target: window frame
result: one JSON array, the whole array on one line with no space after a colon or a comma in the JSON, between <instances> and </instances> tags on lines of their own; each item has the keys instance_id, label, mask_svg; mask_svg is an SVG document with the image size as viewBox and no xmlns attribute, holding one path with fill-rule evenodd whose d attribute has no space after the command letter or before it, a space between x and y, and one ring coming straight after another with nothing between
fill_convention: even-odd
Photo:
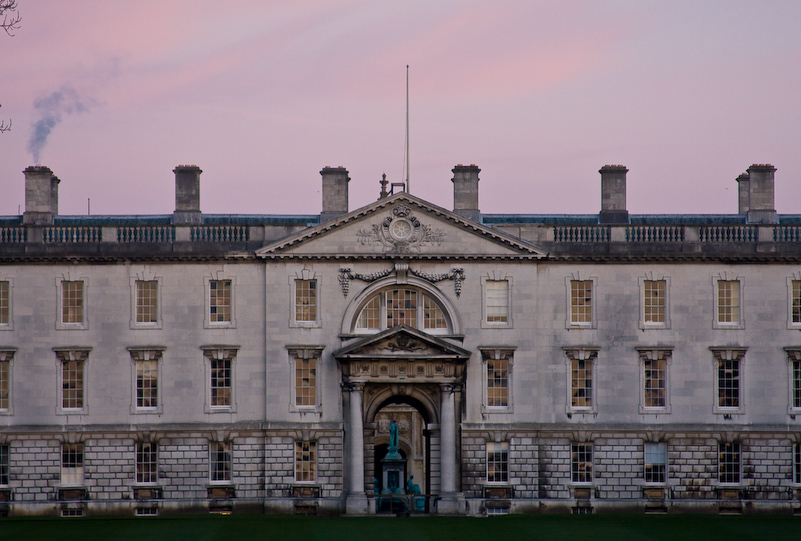
<instances>
[{"instance_id":1,"label":"window frame","mask_svg":"<svg viewBox=\"0 0 801 541\"><path fill-rule=\"evenodd\" d=\"M670 310L670 276L657 276L652 273L638 277L640 296L639 310L640 310L639 328L643 330L660 329L671 329ZM663 299L664 321L660 322L647 321L646 318L647 282L664 282L664 295Z\"/></svg>"},{"instance_id":2,"label":"window frame","mask_svg":"<svg viewBox=\"0 0 801 541\"><path fill-rule=\"evenodd\" d=\"M320 276L312 270L304 268L299 272L289 276L290 298L290 308L289 327L314 328L322 326L321 307L322 280ZM299 320L297 317L298 303L297 305L298 284L304 282L314 282L315 298L315 310L314 319L306 320Z\"/></svg>"},{"instance_id":3,"label":"window frame","mask_svg":"<svg viewBox=\"0 0 801 541\"><path fill-rule=\"evenodd\" d=\"M326 346L316 345L287 345L289 362L290 382L290 395L289 412L322 412L322 407L321 393L322 387L321 381L323 352ZM297 404L298 398L297 373L299 361L311 360L316 358L315 375L314 404L308 405L301 405Z\"/></svg>"},{"instance_id":4,"label":"window frame","mask_svg":"<svg viewBox=\"0 0 801 541\"><path fill-rule=\"evenodd\" d=\"M509 457L510 453L510 445L508 441L493 442L488 440L485 444L485 480L488 485L510 485ZM500 467L500 471L494 471L491 474L491 467L496 465Z\"/></svg>"},{"instance_id":5,"label":"window frame","mask_svg":"<svg viewBox=\"0 0 801 541\"><path fill-rule=\"evenodd\" d=\"M82 348L52 348L55 353L58 378L57 376L58 387L56 413L58 415L84 415L89 413L88 400L89 377L88 362L91 348L86 347ZM63 374L64 366L66 362L77 362L81 363L81 373L82 379L81 386L81 407L64 407L65 391Z\"/></svg>"},{"instance_id":6,"label":"window frame","mask_svg":"<svg viewBox=\"0 0 801 541\"><path fill-rule=\"evenodd\" d=\"M713 290L713 298L714 302L713 311L714 315L713 320L713 329L745 329L744 307L745 301L745 284L744 277L726 272L712 278ZM720 288L722 283L737 283L737 292L738 298L737 313L738 321L721 321L721 307ZM733 310L733 305L729 308Z\"/></svg>"},{"instance_id":7,"label":"window frame","mask_svg":"<svg viewBox=\"0 0 801 541\"><path fill-rule=\"evenodd\" d=\"M231 485L233 482L233 442L229 440L221 441L210 440L208 445L209 455L209 482L213 485ZM219 459L222 455L222 460Z\"/></svg>"},{"instance_id":8,"label":"window frame","mask_svg":"<svg viewBox=\"0 0 801 541\"><path fill-rule=\"evenodd\" d=\"M793 330L801 330L801 272L797 272L787 278L787 305L788 313L787 328ZM796 321L794 317L795 313L794 308L797 300L798 306L798 320ZM795 297L796 290L794 286L798 285L798 298Z\"/></svg>"},{"instance_id":9,"label":"window frame","mask_svg":"<svg viewBox=\"0 0 801 541\"><path fill-rule=\"evenodd\" d=\"M298 484L313 484L317 483L318 448L318 441L311 439L306 439L302 440L296 440L293 447L294 453L294 466L295 473L294 478L294 482ZM302 474L310 472L310 478L302 479ZM309 447L308 451L304 450L305 444ZM302 465L309 465L309 467L303 469ZM304 460L304 456L309 456L308 460Z\"/></svg>"},{"instance_id":10,"label":"window frame","mask_svg":"<svg viewBox=\"0 0 801 541\"><path fill-rule=\"evenodd\" d=\"M668 483L669 473L669 465L668 446L667 442L643 442L643 480L645 485L652 486L663 486ZM657 462L653 461L649 462L649 456L652 458L657 455L664 458L664 462ZM651 467L661 465L663 470L649 473L649 464ZM654 475L661 476L661 480L653 480ZM649 447L651 446L652 450L649 454ZM655 447L658 451L655 453L653 450Z\"/></svg>"},{"instance_id":11,"label":"window frame","mask_svg":"<svg viewBox=\"0 0 801 541\"><path fill-rule=\"evenodd\" d=\"M14 305L13 298L14 280L10 277L0 277L0 301L2 301L2 284L7 284L5 297L7 306L6 305L7 321L3 322L0 318L0 331L9 331L14 330Z\"/></svg>"},{"instance_id":12,"label":"window frame","mask_svg":"<svg viewBox=\"0 0 801 541\"><path fill-rule=\"evenodd\" d=\"M10 483L10 444L3 442L5 443L0 443L0 487L8 487Z\"/></svg>"},{"instance_id":13,"label":"window frame","mask_svg":"<svg viewBox=\"0 0 801 541\"><path fill-rule=\"evenodd\" d=\"M14 369L13 365L16 352L16 348L2 348L0 351L0 415L14 415L13 386L13 373ZM3 398L3 391L7 395Z\"/></svg>"},{"instance_id":14,"label":"window frame","mask_svg":"<svg viewBox=\"0 0 801 541\"><path fill-rule=\"evenodd\" d=\"M580 442L572 441L570 444L570 462L571 474L570 479L571 485L582 486L592 486L594 479L594 446L593 442ZM583 472L578 469L579 464L587 464L589 462L589 470L585 469ZM587 461L587 455L589 455L589 461ZM580 460L583 456L584 460Z\"/></svg>"},{"instance_id":15,"label":"window frame","mask_svg":"<svg viewBox=\"0 0 801 541\"><path fill-rule=\"evenodd\" d=\"M670 367L672 363L672 346L662 347L637 347L639 362L640 388L640 395L639 414L669 414L671 410L670 387ZM646 376L646 366L649 361L662 361L665 363L664 370L664 406L652 406L647 405L646 386L649 380Z\"/></svg>"},{"instance_id":16,"label":"window frame","mask_svg":"<svg viewBox=\"0 0 801 541\"><path fill-rule=\"evenodd\" d=\"M489 329L494 328L513 328L513 278L499 271L496 271L481 277L482 302L481 327ZM490 284L506 282L506 321L489 321L489 317Z\"/></svg>"},{"instance_id":17,"label":"window frame","mask_svg":"<svg viewBox=\"0 0 801 541\"><path fill-rule=\"evenodd\" d=\"M139 441L135 443L134 451L135 455L135 467L134 484L138 486L152 486L159 484L159 477L158 473L159 467L159 455L158 442L150 441ZM143 461L142 457L154 458L154 460ZM145 476L149 477L152 480L142 480ZM151 447L145 451L144 446Z\"/></svg>"},{"instance_id":18,"label":"window frame","mask_svg":"<svg viewBox=\"0 0 801 541\"><path fill-rule=\"evenodd\" d=\"M714 413L725 415L740 415L745 414L745 361L747 348L719 347L709 347L712 352L714 372ZM730 362L737 362L737 406L725 406L720 404L721 398L720 364Z\"/></svg>"},{"instance_id":19,"label":"window frame","mask_svg":"<svg viewBox=\"0 0 801 541\"><path fill-rule=\"evenodd\" d=\"M594 276L580 276L578 272L573 275L565 277L566 295L566 329L596 329L598 319L597 315L598 295L598 278ZM586 282L590 283L590 321L579 321L574 318L573 305L573 282Z\"/></svg>"},{"instance_id":20,"label":"window frame","mask_svg":"<svg viewBox=\"0 0 801 541\"><path fill-rule=\"evenodd\" d=\"M394 290L410 290L416 293L415 319L417 324L414 328L431 335L451 335L453 327L453 322L450 312L438 297L428 290L414 284L409 283L405 284L389 284L372 291L360 300L354 314L351 331L356 335L367 335L379 333L389 329L387 310L387 292ZM445 324L445 328L425 328L425 302L426 298L432 300L442 314ZM357 326L362 312L376 297L378 301L378 329Z\"/></svg>"},{"instance_id":21,"label":"window frame","mask_svg":"<svg viewBox=\"0 0 801 541\"><path fill-rule=\"evenodd\" d=\"M598 410L597 397L597 386L598 376L597 372L598 364L598 360L600 348L592 347L565 347L563 349L567 358L567 368L566 372L567 378L567 393L566 412L568 415L579 414L596 414ZM573 405L574 388L573 385L573 361L580 361L589 362L591 365L590 391L589 395L590 401L590 406L577 406Z\"/></svg>"},{"instance_id":22,"label":"window frame","mask_svg":"<svg viewBox=\"0 0 801 541\"><path fill-rule=\"evenodd\" d=\"M789 415L797 415L801 414L801 347L785 347L784 350L787 356L788 368L788 406L787 411Z\"/></svg>"},{"instance_id":23,"label":"window frame","mask_svg":"<svg viewBox=\"0 0 801 541\"><path fill-rule=\"evenodd\" d=\"M742 469L743 463L743 451L741 442L722 442L718 442L717 479L718 484L722 486L741 486L743 479L743 473ZM724 476L734 474L731 472L727 472L724 468L724 464L733 464L733 461L724 461L724 454L727 452L723 450L725 446L731 446L734 450L729 452L736 455L737 459L736 465L737 467L736 476L736 480L724 480Z\"/></svg>"},{"instance_id":24,"label":"window frame","mask_svg":"<svg viewBox=\"0 0 801 541\"><path fill-rule=\"evenodd\" d=\"M85 446L83 442L73 442L75 443L62 442L61 446L60 475L59 479L60 486L69 487L77 487L85 485L85 469L86 459ZM75 466L71 466L72 462L66 462L65 458L69 454L74 454L75 458ZM67 470L75 470L73 473Z\"/></svg>"},{"instance_id":25,"label":"window frame","mask_svg":"<svg viewBox=\"0 0 801 541\"><path fill-rule=\"evenodd\" d=\"M239 346L234 346L212 345L210 346L202 346L205 376L205 403L204 407L205 413L235 413L237 408L236 397L236 361L238 354ZM228 369L230 382L229 393L230 397L229 404L222 405L212 404L213 400L212 384L213 368L214 362L227 362L229 363Z\"/></svg>"},{"instance_id":26,"label":"window frame","mask_svg":"<svg viewBox=\"0 0 801 541\"><path fill-rule=\"evenodd\" d=\"M132 395L130 411L131 414L163 414L162 384L162 368L164 351L167 350L165 346L127 347L130 354L132 377ZM139 365L144 362L156 362L156 407L145 407L139 405Z\"/></svg>"},{"instance_id":27,"label":"window frame","mask_svg":"<svg viewBox=\"0 0 801 541\"><path fill-rule=\"evenodd\" d=\"M57 297L56 330L85 330L89 329L89 319L88 300L89 282L87 278L74 276L70 273L61 276L56 279ZM65 292L64 283L77 283L82 282L82 293L81 297L82 307L82 320L79 322L64 322L64 296Z\"/></svg>"},{"instance_id":28,"label":"window frame","mask_svg":"<svg viewBox=\"0 0 801 541\"><path fill-rule=\"evenodd\" d=\"M204 328L210 329L221 328L236 328L237 324L236 319L236 281L235 277L218 271L215 275L204 277L205 306L204 319ZM211 300L212 283L218 282L230 282L229 309L230 317L230 321L212 321L211 311L213 307Z\"/></svg>"},{"instance_id":29,"label":"window frame","mask_svg":"<svg viewBox=\"0 0 801 541\"><path fill-rule=\"evenodd\" d=\"M797 442L794 442L791 447L793 472L792 475L792 484L795 486L801 486L801 443Z\"/></svg>"},{"instance_id":30,"label":"window frame","mask_svg":"<svg viewBox=\"0 0 801 541\"><path fill-rule=\"evenodd\" d=\"M131 303L130 328L134 330L141 329L153 330L154 329L159 330L163 328L162 309L163 304L162 300L163 282L162 278L146 268L146 269L130 277ZM138 322L139 310L139 291L140 283L151 283L156 282L155 309L156 322Z\"/></svg>"},{"instance_id":31,"label":"window frame","mask_svg":"<svg viewBox=\"0 0 801 541\"><path fill-rule=\"evenodd\" d=\"M501 413L510 413L514 412L513 391L514 355L516 348L508 346L479 346L479 351L481 352L483 389L482 404L481 403L482 415ZM495 361L501 361L505 362L506 380L506 405L490 405L490 363Z\"/></svg>"}]
</instances>

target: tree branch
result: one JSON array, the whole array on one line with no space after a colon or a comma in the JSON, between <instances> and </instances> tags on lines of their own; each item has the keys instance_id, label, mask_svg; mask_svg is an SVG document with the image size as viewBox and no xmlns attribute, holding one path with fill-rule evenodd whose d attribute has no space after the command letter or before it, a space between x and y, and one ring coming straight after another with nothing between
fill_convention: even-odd
<instances>
[{"instance_id":1,"label":"tree branch","mask_svg":"<svg viewBox=\"0 0 801 541\"><path fill-rule=\"evenodd\" d=\"M20 29L21 16L18 10L17 0L0 0L0 27L10 36L14 36L14 30Z\"/></svg>"}]
</instances>

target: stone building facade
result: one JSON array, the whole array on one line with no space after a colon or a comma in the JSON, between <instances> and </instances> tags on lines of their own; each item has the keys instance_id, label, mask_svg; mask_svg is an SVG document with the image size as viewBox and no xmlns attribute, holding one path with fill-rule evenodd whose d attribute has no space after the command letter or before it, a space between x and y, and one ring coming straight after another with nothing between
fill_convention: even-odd
<instances>
[{"instance_id":1,"label":"stone building facade","mask_svg":"<svg viewBox=\"0 0 801 541\"><path fill-rule=\"evenodd\" d=\"M353 212L348 207L348 171L341 167L322 169L323 212L319 215L204 215L200 209L200 168L176 167L176 212L165 216L63 216L58 213L59 179L45 166L25 169L26 204L23 216L0 217L0 514L77 516L106 513L149 515L177 512L262 512L316 514L372 514L399 505L424 513L451 514L636 511L647 512L800 512L801 496L801 215L777 215L773 199L775 167L757 164L738 178L738 212L728 215L636 215L626 210L626 167L605 165L601 171L601 211L595 215L492 215L479 212L479 167L458 165L453 170L453 212L399 190ZM384 474L392 425L396 428L404 479L420 487L419 507L411 496L389 493Z\"/></svg>"}]
</instances>

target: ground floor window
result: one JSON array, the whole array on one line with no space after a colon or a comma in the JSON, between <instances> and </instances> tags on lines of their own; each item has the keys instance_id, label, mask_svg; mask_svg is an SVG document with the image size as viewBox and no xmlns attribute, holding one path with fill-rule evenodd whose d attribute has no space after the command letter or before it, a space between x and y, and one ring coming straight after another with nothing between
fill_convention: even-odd
<instances>
[{"instance_id":1,"label":"ground floor window","mask_svg":"<svg viewBox=\"0 0 801 541\"><path fill-rule=\"evenodd\" d=\"M61 485L82 485L84 480L84 447L82 443L74 443L70 444L64 443L62 446L61 478Z\"/></svg>"},{"instance_id":2,"label":"ground floor window","mask_svg":"<svg viewBox=\"0 0 801 541\"><path fill-rule=\"evenodd\" d=\"M317 443L312 441L298 441L295 445L295 461L296 481L301 482L312 482L316 480L316 465Z\"/></svg>"},{"instance_id":3,"label":"ground floor window","mask_svg":"<svg viewBox=\"0 0 801 541\"><path fill-rule=\"evenodd\" d=\"M666 480L667 466L667 443L645 443L644 448L644 480L648 483L664 483Z\"/></svg>"},{"instance_id":4,"label":"ground floor window","mask_svg":"<svg viewBox=\"0 0 801 541\"><path fill-rule=\"evenodd\" d=\"M727 443L719 443L719 482L722 484L731 484L740 482L741 461L741 447L739 443Z\"/></svg>"},{"instance_id":5,"label":"ground floor window","mask_svg":"<svg viewBox=\"0 0 801 541\"><path fill-rule=\"evenodd\" d=\"M214 482L227 482L231 481L232 462L231 447L231 442L210 442L209 446L210 452L210 479Z\"/></svg>"},{"instance_id":6,"label":"ground floor window","mask_svg":"<svg viewBox=\"0 0 801 541\"><path fill-rule=\"evenodd\" d=\"M508 483L508 464L509 446L508 442L487 442L486 448L487 482L492 483Z\"/></svg>"},{"instance_id":7,"label":"ground floor window","mask_svg":"<svg viewBox=\"0 0 801 541\"><path fill-rule=\"evenodd\" d=\"M592 475L593 465L593 443L571 443L571 474L572 482L577 483L591 483L593 479Z\"/></svg>"}]
</instances>

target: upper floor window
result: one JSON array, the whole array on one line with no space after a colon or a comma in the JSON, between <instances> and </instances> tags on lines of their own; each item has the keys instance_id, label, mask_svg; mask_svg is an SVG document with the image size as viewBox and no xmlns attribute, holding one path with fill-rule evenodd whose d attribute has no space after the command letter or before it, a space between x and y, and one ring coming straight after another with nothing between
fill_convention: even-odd
<instances>
[{"instance_id":1,"label":"upper floor window","mask_svg":"<svg viewBox=\"0 0 801 541\"><path fill-rule=\"evenodd\" d=\"M593 382L598 353L598 349L586 349L566 348L565 352L568 359L568 395L567 413L596 412L597 410L595 399L595 386Z\"/></svg>"},{"instance_id":2,"label":"upper floor window","mask_svg":"<svg viewBox=\"0 0 801 541\"><path fill-rule=\"evenodd\" d=\"M641 366L641 396L640 413L652 413L657 414L670 412L668 379L669 367L672 355L671 348L637 348Z\"/></svg>"},{"instance_id":3,"label":"upper floor window","mask_svg":"<svg viewBox=\"0 0 801 541\"><path fill-rule=\"evenodd\" d=\"M640 295L641 300L640 307L640 329L651 329L670 328L669 299L669 280L667 277L655 278L652 272L647 275L639 277Z\"/></svg>"},{"instance_id":4,"label":"upper floor window","mask_svg":"<svg viewBox=\"0 0 801 541\"><path fill-rule=\"evenodd\" d=\"M232 280L209 280L209 322L212 324L222 324L231 323L232 319L231 292L232 284Z\"/></svg>"},{"instance_id":5,"label":"upper floor window","mask_svg":"<svg viewBox=\"0 0 801 541\"><path fill-rule=\"evenodd\" d=\"M238 346L203 346L204 360L207 374L206 409L207 413L236 411L235 388L235 365Z\"/></svg>"},{"instance_id":6,"label":"upper floor window","mask_svg":"<svg viewBox=\"0 0 801 541\"><path fill-rule=\"evenodd\" d=\"M154 280L136 280L136 293L135 320L137 324L146 324L157 323L158 319L158 282Z\"/></svg>"},{"instance_id":7,"label":"upper floor window","mask_svg":"<svg viewBox=\"0 0 801 541\"><path fill-rule=\"evenodd\" d=\"M597 279L593 277L580 277L578 272L573 275L566 278L567 294L567 311L566 326L568 329L573 328L595 328L597 324L596 312L597 306Z\"/></svg>"},{"instance_id":8,"label":"upper floor window","mask_svg":"<svg viewBox=\"0 0 801 541\"><path fill-rule=\"evenodd\" d=\"M507 327L511 326L510 304L510 280L506 278L502 279L487 278L483 278L482 281L484 297L484 311L483 326L488 327Z\"/></svg>"},{"instance_id":9,"label":"upper floor window","mask_svg":"<svg viewBox=\"0 0 801 541\"><path fill-rule=\"evenodd\" d=\"M59 371L59 383L60 389L59 414L87 413L86 388L86 364L90 349L74 349L68 348L66 349L55 349Z\"/></svg>"},{"instance_id":10,"label":"upper floor window","mask_svg":"<svg viewBox=\"0 0 801 541\"><path fill-rule=\"evenodd\" d=\"M160 413L162 409L161 405L159 379L160 367L164 351L164 347L128 347L131 356L134 386L133 391L133 402L130 413Z\"/></svg>"},{"instance_id":11,"label":"upper floor window","mask_svg":"<svg viewBox=\"0 0 801 541\"><path fill-rule=\"evenodd\" d=\"M711 347L715 369L716 398L714 412L725 414L739 414L745 412L743 397L744 383L743 385L744 374L743 365L745 361L746 348Z\"/></svg>"},{"instance_id":12,"label":"upper floor window","mask_svg":"<svg viewBox=\"0 0 801 541\"><path fill-rule=\"evenodd\" d=\"M316 327L321 325L320 298L321 279L317 274L310 269L305 268L290 277L291 301L291 309L290 326L301 327Z\"/></svg>"},{"instance_id":13,"label":"upper floor window","mask_svg":"<svg viewBox=\"0 0 801 541\"><path fill-rule=\"evenodd\" d=\"M0 414L9 414L13 413L12 409L11 392L11 365L16 351L12 349L0 349Z\"/></svg>"},{"instance_id":14,"label":"upper floor window","mask_svg":"<svg viewBox=\"0 0 801 541\"><path fill-rule=\"evenodd\" d=\"M431 333L443 333L449 331L450 323L446 313L436 299L423 291L412 287L392 287L377 292L363 304L356 321L355 332L366 332L383 330L396 326L403 325L424 330Z\"/></svg>"},{"instance_id":15,"label":"upper floor window","mask_svg":"<svg viewBox=\"0 0 801 541\"><path fill-rule=\"evenodd\" d=\"M787 279L788 295L788 328L793 329L801 329L801 272L796 272L795 274Z\"/></svg>"},{"instance_id":16,"label":"upper floor window","mask_svg":"<svg viewBox=\"0 0 801 541\"><path fill-rule=\"evenodd\" d=\"M787 355L787 359L789 364L789 390L788 413L792 415L798 415L801 411L801 347L784 347L785 351Z\"/></svg>"},{"instance_id":17,"label":"upper floor window","mask_svg":"<svg viewBox=\"0 0 801 541\"><path fill-rule=\"evenodd\" d=\"M743 283L741 278L726 273L718 277L713 278L714 286L715 315L713 323L713 328L742 328L744 325L742 295L742 291Z\"/></svg>"},{"instance_id":18,"label":"upper floor window","mask_svg":"<svg viewBox=\"0 0 801 541\"><path fill-rule=\"evenodd\" d=\"M66 329L75 328L85 328L86 324L86 316L85 312L86 300L86 289L84 280L68 280L59 280L60 291L59 292L59 311L58 328Z\"/></svg>"},{"instance_id":19,"label":"upper floor window","mask_svg":"<svg viewBox=\"0 0 801 541\"><path fill-rule=\"evenodd\" d=\"M10 295L11 291L10 281L4 280L0 282L0 329L7 328L11 325L11 297Z\"/></svg>"},{"instance_id":20,"label":"upper floor window","mask_svg":"<svg viewBox=\"0 0 801 541\"><path fill-rule=\"evenodd\" d=\"M487 413L512 412L511 388L514 348L505 349L493 347L480 347L485 368L486 377L485 377L484 400L482 406L482 412Z\"/></svg>"}]
</instances>

